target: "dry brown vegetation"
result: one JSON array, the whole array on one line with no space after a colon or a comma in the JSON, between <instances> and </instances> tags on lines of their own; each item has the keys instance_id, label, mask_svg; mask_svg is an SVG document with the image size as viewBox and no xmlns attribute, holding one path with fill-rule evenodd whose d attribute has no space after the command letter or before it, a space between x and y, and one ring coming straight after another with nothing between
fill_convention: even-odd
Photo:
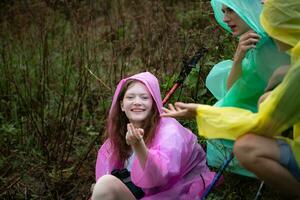
<instances>
[{"instance_id":1,"label":"dry brown vegetation","mask_svg":"<svg viewBox=\"0 0 300 200\"><path fill-rule=\"evenodd\" d=\"M174 94L173 100L178 99L211 104L214 100L204 85L205 77L213 64L225 58L230 58L233 53L236 42L216 24L208 1L172 0L40 0L15 1L6 0L0 2L0 149L0 199L88 199L90 187L94 180L94 168L97 151L101 142L100 138L104 130L104 125L112 94L118 81L127 75L147 70L155 74L162 84L163 95L171 87L181 69L182 61L190 57L201 47L207 47L208 53L200 63L200 76L198 76L199 67L194 70L181 91ZM229 184L216 190L210 199L252 199L259 182L228 175ZM236 183L247 183L244 189L236 190ZM193 129L193 124L186 123Z\"/></svg>"}]
</instances>

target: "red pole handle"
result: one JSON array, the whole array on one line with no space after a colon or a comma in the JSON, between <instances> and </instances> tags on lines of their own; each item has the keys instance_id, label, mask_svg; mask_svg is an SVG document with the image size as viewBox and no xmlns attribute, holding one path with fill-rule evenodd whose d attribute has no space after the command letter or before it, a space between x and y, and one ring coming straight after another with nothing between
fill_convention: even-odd
<instances>
[{"instance_id":1,"label":"red pole handle","mask_svg":"<svg viewBox=\"0 0 300 200\"><path fill-rule=\"evenodd\" d=\"M165 105L168 100L169 100L171 96L176 90L180 85L179 83L175 83L168 93L167 94L163 100L162 104Z\"/></svg>"}]
</instances>

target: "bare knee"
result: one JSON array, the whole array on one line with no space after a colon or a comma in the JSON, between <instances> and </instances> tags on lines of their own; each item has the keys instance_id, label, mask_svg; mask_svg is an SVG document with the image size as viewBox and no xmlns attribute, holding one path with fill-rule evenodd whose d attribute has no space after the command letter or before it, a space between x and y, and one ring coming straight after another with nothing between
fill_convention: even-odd
<instances>
[{"instance_id":1,"label":"bare knee","mask_svg":"<svg viewBox=\"0 0 300 200\"><path fill-rule=\"evenodd\" d=\"M117 198L116 194L117 190L116 186L117 187L119 180L115 177L111 175L105 175L98 179L98 180L94 187L92 196L92 200L113 200Z\"/></svg>"},{"instance_id":2,"label":"bare knee","mask_svg":"<svg viewBox=\"0 0 300 200\"><path fill-rule=\"evenodd\" d=\"M255 153L257 150L257 135L251 134L246 134L235 141L234 148L233 150L236 157L239 162L242 166L246 167L250 164L255 162L256 155Z\"/></svg>"}]
</instances>

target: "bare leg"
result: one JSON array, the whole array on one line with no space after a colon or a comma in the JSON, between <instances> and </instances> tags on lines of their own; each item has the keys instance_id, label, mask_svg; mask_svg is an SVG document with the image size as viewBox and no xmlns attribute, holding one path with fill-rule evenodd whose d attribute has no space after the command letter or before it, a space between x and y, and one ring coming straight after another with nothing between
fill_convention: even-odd
<instances>
[{"instance_id":1,"label":"bare leg","mask_svg":"<svg viewBox=\"0 0 300 200\"><path fill-rule=\"evenodd\" d=\"M290 195L300 198L300 182L284 167L279 163L280 155L280 150L277 144L275 139L261 136L253 134L247 134L238 139L235 143L234 148L234 153L240 164L247 169L257 175L261 179L276 189Z\"/></svg>"},{"instance_id":2,"label":"bare leg","mask_svg":"<svg viewBox=\"0 0 300 200\"><path fill-rule=\"evenodd\" d=\"M119 179L114 176L110 175L105 175L98 179L98 180L94 188L92 196L92 200L135 200L134 196L124 183L122 183Z\"/></svg>"}]
</instances>

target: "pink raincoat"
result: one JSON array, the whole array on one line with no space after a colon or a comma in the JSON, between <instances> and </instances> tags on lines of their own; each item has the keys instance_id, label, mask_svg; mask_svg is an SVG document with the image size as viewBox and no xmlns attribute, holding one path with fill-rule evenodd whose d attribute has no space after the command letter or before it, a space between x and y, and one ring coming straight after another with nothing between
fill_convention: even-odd
<instances>
[{"instance_id":1,"label":"pink raincoat","mask_svg":"<svg viewBox=\"0 0 300 200\"><path fill-rule=\"evenodd\" d=\"M182 199L187 200L198 199L209 185L214 177L215 173L210 171L206 164L205 153L198 143L195 135L189 130L183 127L179 122L172 118L161 118L153 141L147 145L148 149L148 155L144 170L135 156L131 170L131 178L134 184L142 188L145 193L143 200L158 200ZM118 85L114 95L111 110L115 105L119 94L126 81L129 79L138 80L145 84L152 96L160 113L162 113L162 103L158 81L155 76L148 72L144 72L122 80ZM112 151L109 139L104 142L99 151L96 166L96 181L103 175L108 174L114 169L119 169L124 167L111 152Z\"/></svg>"}]
</instances>

